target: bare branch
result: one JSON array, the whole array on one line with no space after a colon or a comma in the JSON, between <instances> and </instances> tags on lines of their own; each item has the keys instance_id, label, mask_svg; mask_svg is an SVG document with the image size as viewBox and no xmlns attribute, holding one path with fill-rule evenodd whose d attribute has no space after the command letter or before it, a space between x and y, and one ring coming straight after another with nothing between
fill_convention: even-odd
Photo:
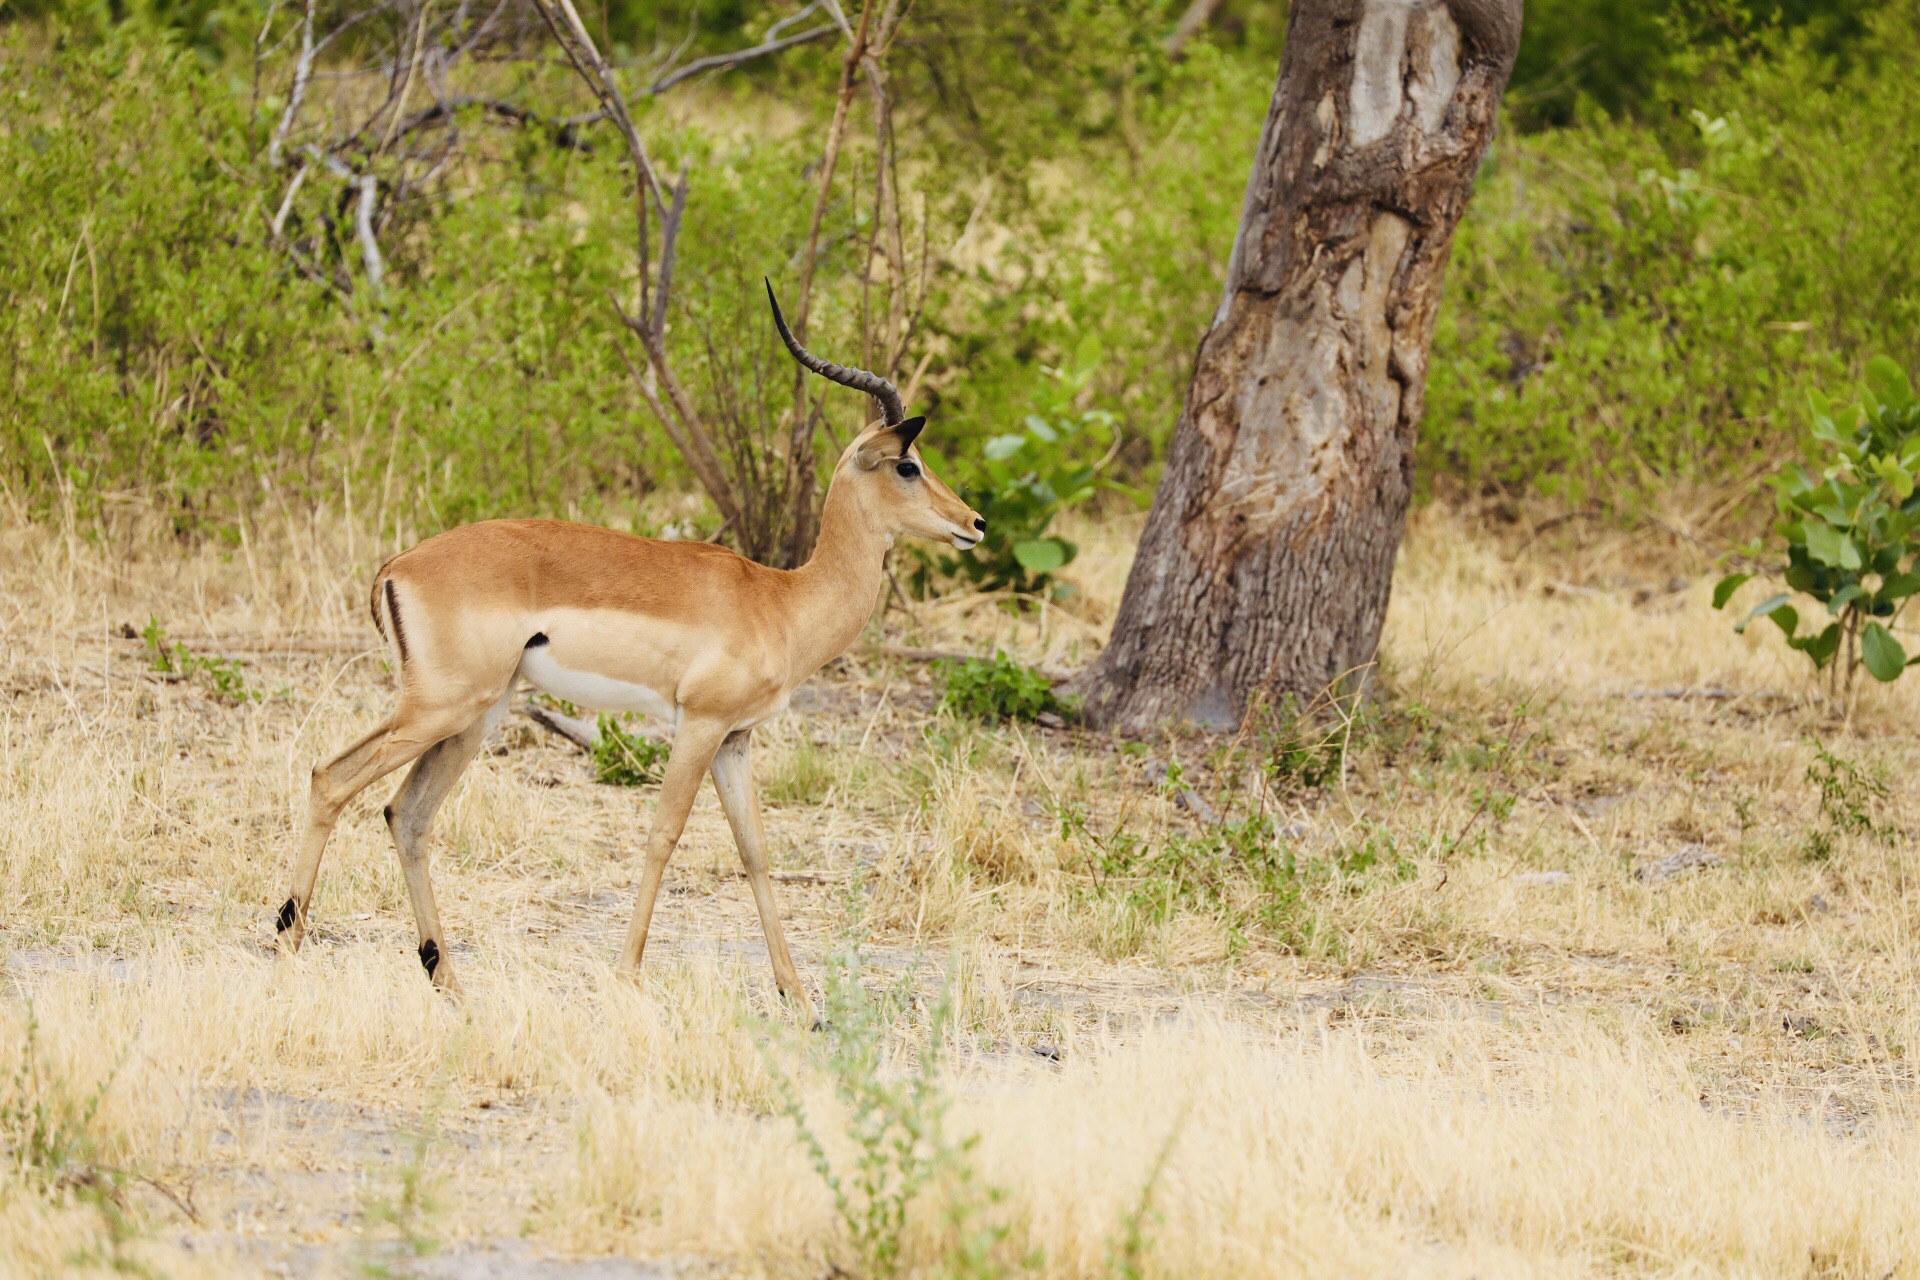
<instances>
[{"instance_id":1,"label":"bare branch","mask_svg":"<svg viewBox=\"0 0 1920 1280\"><path fill-rule=\"evenodd\" d=\"M661 261L657 294L651 319L651 340L658 342L664 338L666 312L668 308L677 239L682 222L689 189L688 170L684 166L673 190L673 202L663 219Z\"/></svg>"},{"instance_id":2,"label":"bare branch","mask_svg":"<svg viewBox=\"0 0 1920 1280\"><path fill-rule=\"evenodd\" d=\"M646 403L715 503L725 521L730 525L739 519L740 508L717 457L696 420L682 418L679 422L662 403L654 389L628 356L623 347L616 347L617 351ZM645 341L646 336L641 322L624 311L615 298L614 306L622 321ZM675 412L684 412L680 399L672 394L678 384L669 383L670 398L675 400ZM656 360L653 346L646 344L651 364L658 371L663 362Z\"/></svg>"},{"instance_id":3,"label":"bare branch","mask_svg":"<svg viewBox=\"0 0 1920 1280\"><path fill-rule=\"evenodd\" d=\"M372 293L377 301L383 293L384 266L374 231L373 220L377 199L377 178L370 172L359 176L355 182L359 191L356 212L356 235L362 251L363 261Z\"/></svg>"},{"instance_id":4,"label":"bare branch","mask_svg":"<svg viewBox=\"0 0 1920 1280\"><path fill-rule=\"evenodd\" d=\"M801 257L793 332L803 342L810 308L810 293L822 226L842 145L861 60L865 52L872 4L867 0L862 9L859 28L847 32L850 43L845 55L806 243ZM786 479L790 502L788 559L797 562L813 539L815 471L813 458L814 416L809 410L804 365L795 372L794 407L786 457ZM845 17L835 0L823 0L839 25L846 31Z\"/></svg>"},{"instance_id":5,"label":"bare branch","mask_svg":"<svg viewBox=\"0 0 1920 1280\"><path fill-rule=\"evenodd\" d=\"M278 168L285 143L302 106L312 72L316 50L313 40L313 28L315 0L307 0L302 27L302 47L296 66L288 103L277 126L269 147L268 159L270 168Z\"/></svg>"},{"instance_id":6,"label":"bare branch","mask_svg":"<svg viewBox=\"0 0 1920 1280\"><path fill-rule=\"evenodd\" d=\"M1209 23L1219 7L1221 0L1192 0L1180 18L1173 33L1168 38L1165 45L1168 56L1177 58L1182 55L1185 45Z\"/></svg>"},{"instance_id":7,"label":"bare branch","mask_svg":"<svg viewBox=\"0 0 1920 1280\"><path fill-rule=\"evenodd\" d=\"M685 80L705 72L729 69L758 58L771 55L837 33L834 25L823 25L793 36L770 40L748 48L701 58L662 75L645 89L646 94L658 96Z\"/></svg>"},{"instance_id":8,"label":"bare branch","mask_svg":"<svg viewBox=\"0 0 1920 1280\"><path fill-rule=\"evenodd\" d=\"M405 78L401 85L387 135L377 150L384 151L393 143L421 64L426 32L426 23L431 12L433 0L423 0L420 10Z\"/></svg>"},{"instance_id":9,"label":"bare branch","mask_svg":"<svg viewBox=\"0 0 1920 1280\"><path fill-rule=\"evenodd\" d=\"M303 164L289 185L282 201L270 224L273 236L277 240L282 237L285 223L291 211L294 199L309 174L311 165Z\"/></svg>"}]
</instances>

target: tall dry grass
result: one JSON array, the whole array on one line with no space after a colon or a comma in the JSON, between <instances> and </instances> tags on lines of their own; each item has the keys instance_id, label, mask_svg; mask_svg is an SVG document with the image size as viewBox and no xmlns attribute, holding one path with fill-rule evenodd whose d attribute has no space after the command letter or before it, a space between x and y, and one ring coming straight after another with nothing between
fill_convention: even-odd
<instances>
[{"instance_id":1,"label":"tall dry grass","mask_svg":"<svg viewBox=\"0 0 1920 1280\"><path fill-rule=\"evenodd\" d=\"M1920 1038L1911 851L1914 687L1870 690L1850 712L1823 705L1777 645L1732 635L1687 552L1621 538L1530 549L1429 510L1409 535L1383 654L1384 707L1332 781L1267 797L1304 858L1389 841L1409 870L1307 883L1286 935L1245 925L1250 888L1147 924L1094 882L1089 841L1123 829L1149 844L1197 835L1200 824L1147 781L1144 763L1179 758L1213 803L1238 803L1210 744L1168 737L1130 755L1097 738L966 726L934 713L930 673L889 650L1003 648L1060 666L1092 651L1124 581L1130 530L1118 522L1080 527L1079 598L1025 613L972 597L896 609L759 748L781 896L804 970L814 976L846 923L845 878L864 880L874 980L915 975L923 998L889 1029L890 1070L908 1072L934 993L950 983L957 1006L947 1128L971 1148L972 1188L938 1179L916 1205L905 1239L908 1270L938 1275L957 1257L956 1220L1006 1232L991 1254L1007 1274L1402 1274L1886 1275L1914 1267L1920 1194L1908 1055ZM345 1271L395 1243L381 1213L417 1158L433 1204L408 1228L456 1248L525 1235L541 1250L702 1258L721 1273L810 1275L849 1259L827 1196L780 1108L779 1077L795 1078L830 1147L845 1152L826 1077L768 984L755 921L717 804L703 796L675 866L643 982L621 983L606 967L629 904L650 795L591 785L577 756L521 725L497 739L444 810L435 838L435 879L470 999L448 1005L422 980L377 787L343 820L323 870L311 947L287 961L268 945L308 767L377 719L390 695L360 594L383 549L322 526L197 549L12 525L0 544L0 927L11 987L0 1032L0 1109L11 1163L0 1186L0 1274L106 1271L134 1260L170 1275L260 1273L305 1244ZM1803 779L1817 739L1888 780L1874 820L1899 838L1847 835L1810 858L1816 799ZM202 685L160 681L119 627L152 616L200 651L235 655L261 700L231 706ZM22 1117L99 1094L80 1165L61 1171L21 1160ZM1721 863L1659 884L1631 871L1691 845ZM41 1069L18 1076L30 1010Z\"/></svg>"}]
</instances>

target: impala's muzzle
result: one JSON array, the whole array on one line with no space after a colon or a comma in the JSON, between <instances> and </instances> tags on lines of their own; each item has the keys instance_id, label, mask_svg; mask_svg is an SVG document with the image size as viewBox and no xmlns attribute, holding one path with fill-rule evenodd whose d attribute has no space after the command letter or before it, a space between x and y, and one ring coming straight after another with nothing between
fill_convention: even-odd
<instances>
[{"instance_id":1,"label":"impala's muzzle","mask_svg":"<svg viewBox=\"0 0 1920 1280\"><path fill-rule=\"evenodd\" d=\"M983 540L986 523L983 517L973 516L973 532L956 529L951 536L953 546L963 551L971 550Z\"/></svg>"}]
</instances>

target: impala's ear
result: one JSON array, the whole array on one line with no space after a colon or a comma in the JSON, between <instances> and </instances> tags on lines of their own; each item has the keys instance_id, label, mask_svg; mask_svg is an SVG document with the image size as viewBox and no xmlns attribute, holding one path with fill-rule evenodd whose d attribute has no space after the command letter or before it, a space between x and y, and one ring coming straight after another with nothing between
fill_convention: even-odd
<instances>
[{"instance_id":1,"label":"impala's ear","mask_svg":"<svg viewBox=\"0 0 1920 1280\"><path fill-rule=\"evenodd\" d=\"M925 416L917 416L906 420L897 426L875 433L861 448L856 460L862 469L872 470L887 462L904 457L925 426Z\"/></svg>"}]
</instances>

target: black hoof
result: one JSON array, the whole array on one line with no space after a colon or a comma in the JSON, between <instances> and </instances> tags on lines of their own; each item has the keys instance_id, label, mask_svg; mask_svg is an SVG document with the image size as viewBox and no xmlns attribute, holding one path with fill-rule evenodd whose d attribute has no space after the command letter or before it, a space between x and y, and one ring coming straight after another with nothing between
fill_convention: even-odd
<instances>
[{"instance_id":1,"label":"black hoof","mask_svg":"<svg viewBox=\"0 0 1920 1280\"><path fill-rule=\"evenodd\" d=\"M294 899L290 897L281 908L276 919L276 933L283 933L293 925L297 916L297 907Z\"/></svg>"},{"instance_id":2,"label":"black hoof","mask_svg":"<svg viewBox=\"0 0 1920 1280\"><path fill-rule=\"evenodd\" d=\"M418 952L420 960L426 972L431 980L440 961L440 953L436 943L433 939L429 938L420 945Z\"/></svg>"}]
</instances>

